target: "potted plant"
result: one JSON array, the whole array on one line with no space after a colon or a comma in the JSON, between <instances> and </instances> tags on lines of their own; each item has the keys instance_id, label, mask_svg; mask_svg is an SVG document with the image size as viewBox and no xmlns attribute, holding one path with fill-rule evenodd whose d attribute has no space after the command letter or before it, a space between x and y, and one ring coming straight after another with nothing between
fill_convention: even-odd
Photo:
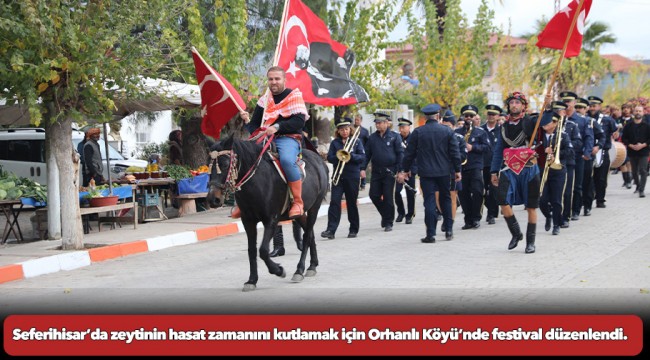
<instances>
[{"instance_id":1,"label":"potted plant","mask_svg":"<svg viewBox=\"0 0 650 360\"><path fill-rule=\"evenodd\" d=\"M89 203L90 207L96 207L105 206L116 205L118 201L118 196L112 195L114 196L102 196L102 189L95 187L88 189L88 194L84 196L89 199Z\"/></svg>"}]
</instances>

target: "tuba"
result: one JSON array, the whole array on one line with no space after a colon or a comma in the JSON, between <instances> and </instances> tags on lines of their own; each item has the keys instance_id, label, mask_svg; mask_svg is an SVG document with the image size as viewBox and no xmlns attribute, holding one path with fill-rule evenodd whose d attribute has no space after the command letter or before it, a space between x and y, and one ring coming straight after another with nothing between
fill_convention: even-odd
<instances>
[{"instance_id":1,"label":"tuba","mask_svg":"<svg viewBox=\"0 0 650 360\"><path fill-rule=\"evenodd\" d=\"M336 156L339 161L337 165L332 174L332 183L335 187L338 183L344 168L345 164L350 161L351 157L351 153L359 137L360 133L361 126L357 127L357 128L352 136L348 138L343 148L336 152Z\"/></svg>"}]
</instances>

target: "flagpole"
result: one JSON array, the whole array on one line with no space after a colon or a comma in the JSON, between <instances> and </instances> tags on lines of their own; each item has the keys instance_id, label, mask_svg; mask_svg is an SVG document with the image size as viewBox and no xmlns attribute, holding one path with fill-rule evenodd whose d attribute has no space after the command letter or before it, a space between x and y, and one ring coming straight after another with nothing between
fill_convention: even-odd
<instances>
[{"instance_id":1,"label":"flagpole","mask_svg":"<svg viewBox=\"0 0 650 360\"><path fill-rule=\"evenodd\" d=\"M236 106L239 111L242 112L244 111L232 95L229 90L221 80L220 78L212 68L213 67L209 66L207 67L211 74L215 77L216 81L220 84L225 93L227 94L230 99L232 99ZM196 49L196 48L192 46L191 50L201 59L201 61L207 64L205 61Z\"/></svg>"},{"instance_id":2,"label":"flagpole","mask_svg":"<svg viewBox=\"0 0 650 360\"><path fill-rule=\"evenodd\" d=\"M543 114L544 110L548 104L548 96L551 92L560 68L565 56L569 41L572 35L580 13L583 6L585 0L580 0L577 8L573 18L563 47L562 53L560 57L553 73L550 81L547 87L546 94L544 98L544 102L540 112L532 135L527 148L531 148L541 121Z\"/></svg>"},{"instance_id":3,"label":"flagpole","mask_svg":"<svg viewBox=\"0 0 650 360\"><path fill-rule=\"evenodd\" d=\"M281 44L281 40L285 22L285 20L288 10L288 1L290 0L284 0L284 5L279 32L278 40L275 51L273 63L273 66L277 66L279 61L278 57Z\"/></svg>"}]
</instances>

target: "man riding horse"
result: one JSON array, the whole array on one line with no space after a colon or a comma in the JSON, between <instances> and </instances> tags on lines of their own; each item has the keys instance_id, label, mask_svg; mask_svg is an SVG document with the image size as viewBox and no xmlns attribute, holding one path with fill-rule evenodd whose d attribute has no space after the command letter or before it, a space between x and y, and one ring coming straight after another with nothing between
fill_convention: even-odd
<instances>
[{"instance_id":1,"label":"man riding horse","mask_svg":"<svg viewBox=\"0 0 650 360\"><path fill-rule=\"evenodd\" d=\"M273 66L267 72L267 78L270 95L268 91L259 99L251 120L248 113L244 111L239 113L243 120L248 123L246 127L251 134L257 129L264 132L266 136L274 136L274 140L279 156L281 166L284 172L293 197L293 202L289 212L289 218L301 217L304 213L304 207L302 197L302 184L300 171L296 162L301 149L302 130L306 121L309 117L300 89L290 89L285 87L286 73L281 67ZM239 218L242 214L237 206L232 213L232 218Z\"/></svg>"}]
</instances>

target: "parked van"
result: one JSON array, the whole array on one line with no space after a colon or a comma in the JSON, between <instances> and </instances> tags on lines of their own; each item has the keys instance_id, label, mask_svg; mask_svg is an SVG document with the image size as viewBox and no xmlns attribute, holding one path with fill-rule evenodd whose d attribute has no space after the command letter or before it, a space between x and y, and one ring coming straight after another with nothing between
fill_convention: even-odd
<instances>
[{"instance_id":1,"label":"parked van","mask_svg":"<svg viewBox=\"0 0 650 360\"><path fill-rule=\"evenodd\" d=\"M28 178L43 185L47 185L47 170L45 158L45 130L41 128L20 128L10 129L0 129L0 165L4 171L14 172L17 176ZM112 179L116 179L124 173L125 169L131 166L146 167L147 161L135 159L126 159L115 149L109 145L110 169L108 168L104 141L100 138L99 143L104 164L103 175L107 179L110 170ZM73 130L72 137L73 149L76 150L78 143L84 139L84 132ZM81 168L79 185L81 184Z\"/></svg>"}]
</instances>

